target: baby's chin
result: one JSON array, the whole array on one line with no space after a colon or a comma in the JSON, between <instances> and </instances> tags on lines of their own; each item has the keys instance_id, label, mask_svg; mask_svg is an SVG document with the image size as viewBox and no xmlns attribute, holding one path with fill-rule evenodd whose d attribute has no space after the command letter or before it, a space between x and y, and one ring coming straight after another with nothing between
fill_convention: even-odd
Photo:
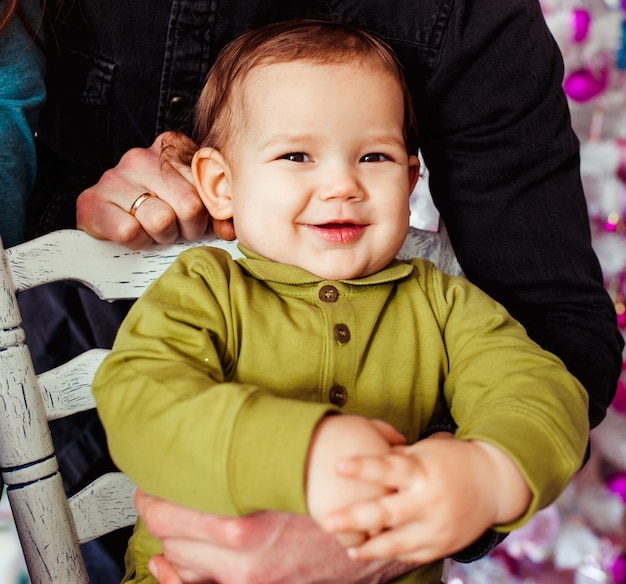
<instances>
[{"instance_id":1,"label":"baby's chin","mask_svg":"<svg viewBox=\"0 0 626 584\"><path fill-rule=\"evenodd\" d=\"M274 262L293 266L306 271L323 280L352 280L362 278L373 274L385 268L395 257L388 254L383 257L370 258L365 252L354 253L354 249L349 250L345 247L338 246L335 248L297 253L297 249L279 249L257 246L248 245L241 240L242 245L251 251Z\"/></svg>"},{"instance_id":2,"label":"baby's chin","mask_svg":"<svg viewBox=\"0 0 626 584\"><path fill-rule=\"evenodd\" d=\"M299 266L323 280L352 280L362 278L370 275L385 267L384 265L376 267L368 266L357 266L353 264L342 266L335 265L331 266L326 263L319 265Z\"/></svg>"},{"instance_id":3,"label":"baby's chin","mask_svg":"<svg viewBox=\"0 0 626 584\"><path fill-rule=\"evenodd\" d=\"M356 280L372 275L386 268L396 258L391 252L374 256L370 253L358 252L354 253L355 250L342 249L326 250L319 253L315 253L306 258L300 257L288 263L296 265L305 270L324 280Z\"/></svg>"}]
</instances>

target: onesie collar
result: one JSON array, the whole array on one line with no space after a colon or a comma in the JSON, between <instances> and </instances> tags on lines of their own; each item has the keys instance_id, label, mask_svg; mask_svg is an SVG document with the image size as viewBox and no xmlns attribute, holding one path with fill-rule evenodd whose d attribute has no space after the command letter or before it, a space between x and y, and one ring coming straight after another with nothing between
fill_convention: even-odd
<instances>
[{"instance_id":1,"label":"onesie collar","mask_svg":"<svg viewBox=\"0 0 626 584\"><path fill-rule=\"evenodd\" d=\"M245 257L237 260L243 270L259 280L287 284L313 284L330 281L315 275L299 267L275 262L253 252L238 243L238 247ZM365 286L385 283L402 279L410 275L414 268L411 264L395 259L386 267L366 277L348 280L335 280L343 283L360 286Z\"/></svg>"}]
</instances>

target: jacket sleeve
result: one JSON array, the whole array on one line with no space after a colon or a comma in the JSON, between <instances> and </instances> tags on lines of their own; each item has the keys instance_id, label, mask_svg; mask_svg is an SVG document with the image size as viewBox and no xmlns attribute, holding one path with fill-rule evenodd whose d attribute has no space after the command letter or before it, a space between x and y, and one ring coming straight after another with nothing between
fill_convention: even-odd
<instances>
[{"instance_id":1,"label":"jacket sleeve","mask_svg":"<svg viewBox=\"0 0 626 584\"><path fill-rule=\"evenodd\" d=\"M267 509L305 513L304 469L310 436L317 422L330 411L328 405L284 399L258 386L237 383L229 373L235 369L238 338L228 305L229 284L228 267L233 261L221 254L224 269L199 267L198 262L179 260L137 301L124 322L111 353L98 371L93 387L99 413L106 431L113 460L142 490L186 506L213 513L236 515Z\"/></svg>"},{"instance_id":2,"label":"jacket sleeve","mask_svg":"<svg viewBox=\"0 0 626 584\"><path fill-rule=\"evenodd\" d=\"M530 336L545 348L557 354L582 383L589 394L589 419L593 428L602 420L614 394L621 365L623 340L617 328L613 304L603 286L601 269L591 246L588 215L579 172L579 143L572 129L567 102L561 87L563 76L562 56L546 25L539 2L523 0L478 0L470 2L455 2L449 16L437 62L428 73L426 97L417 106L422 151L430 173L430 187L462 267L468 278L502 303L525 326Z\"/></svg>"}]
</instances>

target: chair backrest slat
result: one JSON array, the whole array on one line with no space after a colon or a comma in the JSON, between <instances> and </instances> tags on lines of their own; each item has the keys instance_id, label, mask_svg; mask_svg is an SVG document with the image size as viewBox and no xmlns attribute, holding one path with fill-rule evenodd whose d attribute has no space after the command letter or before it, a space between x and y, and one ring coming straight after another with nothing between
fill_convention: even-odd
<instances>
[{"instance_id":1,"label":"chair backrest slat","mask_svg":"<svg viewBox=\"0 0 626 584\"><path fill-rule=\"evenodd\" d=\"M104 349L92 349L76 357L67 363L43 373L38 376L39 385L43 397L48 419L53 420L73 414L95 408L95 402L91 388L92 381L99 366L109 351Z\"/></svg>"},{"instance_id":2,"label":"chair backrest slat","mask_svg":"<svg viewBox=\"0 0 626 584\"><path fill-rule=\"evenodd\" d=\"M69 503L77 528L78 543L84 543L123 527L134 524L137 516L133 506L134 485L124 474L119 472L105 474L71 497Z\"/></svg>"},{"instance_id":3,"label":"chair backrest slat","mask_svg":"<svg viewBox=\"0 0 626 584\"><path fill-rule=\"evenodd\" d=\"M196 242L179 242L167 245L155 245L145 250L132 251L112 242L97 240L79 230L60 230L18 245L6 250L7 259L12 273L16 292L54 281L71 280L77 281L92 289L101 299L112 300L137 298L153 280L167 268L179 253L186 249L204 244L225 249L235 256L241 255L235 243L212 238Z\"/></svg>"}]
</instances>

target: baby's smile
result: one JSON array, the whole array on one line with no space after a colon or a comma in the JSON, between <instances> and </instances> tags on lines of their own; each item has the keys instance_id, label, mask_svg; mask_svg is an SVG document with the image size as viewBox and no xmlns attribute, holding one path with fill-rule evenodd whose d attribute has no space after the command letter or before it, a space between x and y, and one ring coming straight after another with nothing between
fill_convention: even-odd
<instances>
[{"instance_id":1,"label":"baby's smile","mask_svg":"<svg viewBox=\"0 0 626 584\"><path fill-rule=\"evenodd\" d=\"M318 236L328 242L341 244L350 243L356 239L363 231L367 225L359 224L351 222L340 222L335 221L326 223L313 225L309 224L305 225Z\"/></svg>"}]
</instances>

